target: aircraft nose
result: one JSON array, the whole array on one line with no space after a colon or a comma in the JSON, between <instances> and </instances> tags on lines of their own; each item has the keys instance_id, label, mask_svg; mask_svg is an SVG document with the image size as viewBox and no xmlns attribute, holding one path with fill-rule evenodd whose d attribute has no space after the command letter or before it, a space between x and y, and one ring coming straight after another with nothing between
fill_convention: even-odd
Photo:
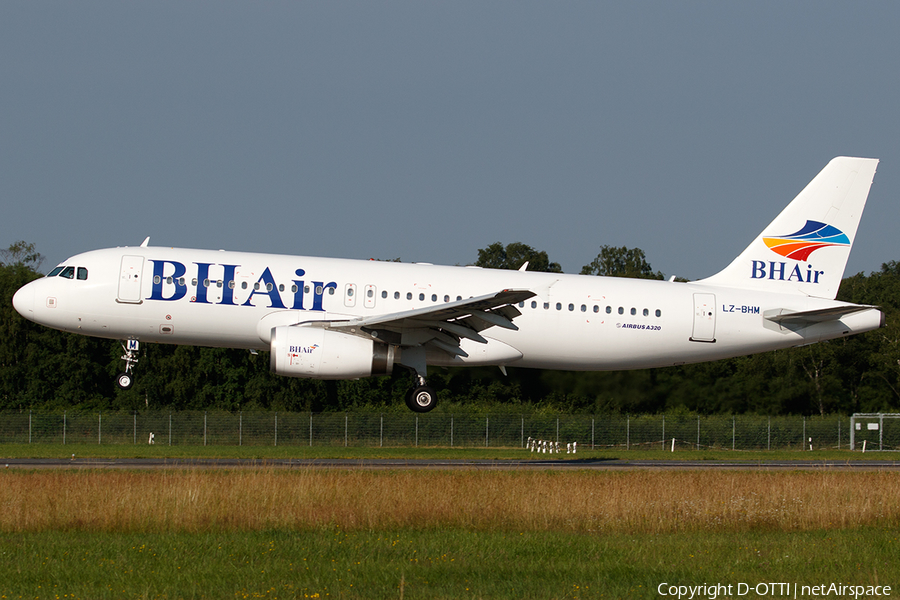
<instances>
[{"instance_id":1,"label":"aircraft nose","mask_svg":"<svg viewBox=\"0 0 900 600\"><path fill-rule=\"evenodd\" d=\"M22 316L30 320L34 320L34 286L30 284L26 284L15 293L12 300L15 310Z\"/></svg>"}]
</instances>

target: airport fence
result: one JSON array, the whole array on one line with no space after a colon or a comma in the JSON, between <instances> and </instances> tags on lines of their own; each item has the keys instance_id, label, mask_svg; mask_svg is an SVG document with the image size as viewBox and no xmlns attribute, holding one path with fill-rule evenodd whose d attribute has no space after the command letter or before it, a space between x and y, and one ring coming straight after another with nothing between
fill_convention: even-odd
<instances>
[{"instance_id":1,"label":"airport fence","mask_svg":"<svg viewBox=\"0 0 900 600\"><path fill-rule=\"evenodd\" d=\"M851 417L678 416L654 415L628 416L477 414L343 412L339 413L156 411L116 412L60 412L0 411L0 443L85 444L112 444L292 446L447 447L530 447L529 439L558 443L565 452L566 445L576 441L580 450L612 448L627 450L658 449L801 450L851 447ZM857 449L868 439L868 450L900 448L900 419L890 419L891 426L883 425L879 431L856 424L855 441Z\"/></svg>"}]
</instances>

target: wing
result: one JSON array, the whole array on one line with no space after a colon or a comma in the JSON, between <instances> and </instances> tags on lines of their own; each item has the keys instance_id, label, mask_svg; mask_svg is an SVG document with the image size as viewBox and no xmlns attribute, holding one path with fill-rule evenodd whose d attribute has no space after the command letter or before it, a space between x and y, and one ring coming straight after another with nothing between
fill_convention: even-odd
<instances>
[{"instance_id":1,"label":"wing","mask_svg":"<svg viewBox=\"0 0 900 600\"><path fill-rule=\"evenodd\" d=\"M401 312L344 320L309 321L307 325L316 326L353 333L363 332L386 343L399 346L430 346L443 351L452 356L469 356L460 346L460 340L464 338L480 343L488 343L480 333L491 327L499 327L512 330L519 328L511 321L522 313L513 305L537 295L529 290L506 289L487 295Z\"/></svg>"}]
</instances>

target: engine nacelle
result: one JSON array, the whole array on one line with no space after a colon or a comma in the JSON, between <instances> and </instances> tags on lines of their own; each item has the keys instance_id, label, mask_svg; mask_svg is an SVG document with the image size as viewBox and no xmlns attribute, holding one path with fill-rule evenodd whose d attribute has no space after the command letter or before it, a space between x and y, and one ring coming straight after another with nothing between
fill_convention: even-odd
<instances>
[{"instance_id":1,"label":"engine nacelle","mask_svg":"<svg viewBox=\"0 0 900 600\"><path fill-rule=\"evenodd\" d=\"M351 379L391 373L394 361L395 348L386 344L378 343L371 339L347 334L318 327L292 326L281 326L272 329L270 345L270 370L278 375L319 379Z\"/></svg>"}]
</instances>

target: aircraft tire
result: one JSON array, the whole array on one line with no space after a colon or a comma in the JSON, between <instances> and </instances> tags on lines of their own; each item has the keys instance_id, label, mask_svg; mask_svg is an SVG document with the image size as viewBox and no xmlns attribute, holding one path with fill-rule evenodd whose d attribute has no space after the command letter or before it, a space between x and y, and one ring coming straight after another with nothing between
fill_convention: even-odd
<instances>
[{"instance_id":1,"label":"aircraft tire","mask_svg":"<svg viewBox=\"0 0 900 600\"><path fill-rule=\"evenodd\" d=\"M128 373L122 373L117 376L116 380L116 384L119 388L123 390L127 390L131 388L134 383L134 379L132 375Z\"/></svg>"},{"instance_id":2,"label":"aircraft tire","mask_svg":"<svg viewBox=\"0 0 900 600\"><path fill-rule=\"evenodd\" d=\"M437 397L435 391L431 388L427 386L421 386L411 390L406 397L407 406L414 412L423 413L431 411L436 407L437 401Z\"/></svg>"}]
</instances>

